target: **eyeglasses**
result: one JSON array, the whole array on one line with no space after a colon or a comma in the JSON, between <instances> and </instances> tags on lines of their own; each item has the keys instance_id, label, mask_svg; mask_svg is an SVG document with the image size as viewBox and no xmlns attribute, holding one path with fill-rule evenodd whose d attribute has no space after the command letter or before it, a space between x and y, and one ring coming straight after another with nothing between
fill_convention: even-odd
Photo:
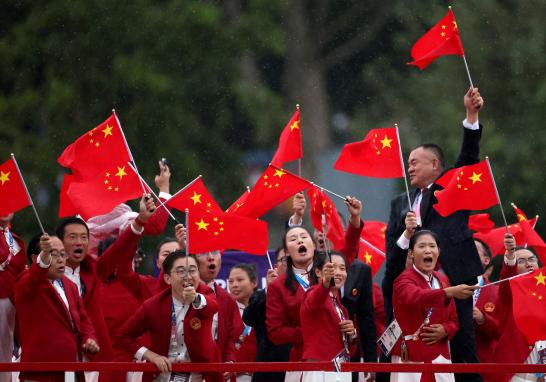
<instances>
[{"instance_id":1,"label":"eyeglasses","mask_svg":"<svg viewBox=\"0 0 546 382\"><path fill-rule=\"evenodd\" d=\"M538 258L535 256L531 256L527 258L521 258L517 259L517 264L520 265L524 265L527 263L531 264L535 264L538 263Z\"/></svg>"},{"instance_id":2,"label":"eyeglasses","mask_svg":"<svg viewBox=\"0 0 546 382\"><path fill-rule=\"evenodd\" d=\"M287 256L284 256L282 257L278 259L277 258L277 263L281 263L286 264L287 262Z\"/></svg>"},{"instance_id":3,"label":"eyeglasses","mask_svg":"<svg viewBox=\"0 0 546 382\"><path fill-rule=\"evenodd\" d=\"M64 259L68 258L68 255L64 252L58 252L54 251L50 253L50 254L52 258L59 258Z\"/></svg>"},{"instance_id":4,"label":"eyeglasses","mask_svg":"<svg viewBox=\"0 0 546 382\"><path fill-rule=\"evenodd\" d=\"M179 277L184 278L182 277L192 276L192 277L198 274L198 269L191 269L188 271L187 271L184 269L176 269L171 272L171 274L173 273L177 275Z\"/></svg>"},{"instance_id":5,"label":"eyeglasses","mask_svg":"<svg viewBox=\"0 0 546 382\"><path fill-rule=\"evenodd\" d=\"M196 254L196 257L199 258L205 258L209 256L220 256L220 252L216 251L213 251L209 252Z\"/></svg>"}]
</instances>

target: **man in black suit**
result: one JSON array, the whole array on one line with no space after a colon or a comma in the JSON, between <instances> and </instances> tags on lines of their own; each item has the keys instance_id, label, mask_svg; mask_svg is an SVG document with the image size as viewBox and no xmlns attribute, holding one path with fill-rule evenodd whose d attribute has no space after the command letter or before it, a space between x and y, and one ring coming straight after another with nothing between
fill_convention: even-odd
<instances>
[{"instance_id":1,"label":"man in black suit","mask_svg":"<svg viewBox=\"0 0 546 382\"><path fill-rule=\"evenodd\" d=\"M411 184L415 189L410 192L411 208L408 204L408 199L406 193L399 195L392 200L389 222L387 228L387 258L386 271L383 287L385 302L385 308L389 320L392 320L392 284L403 269L402 265L406 260L401 258L407 251L409 240L417 225L433 231L439 235L441 248L439 260L441 269L448 277L452 285L465 283L471 285L477 283L477 276L483 274L483 268L468 226L469 211L458 211L446 217L440 216L431 206L437 202L434 193L442 188L434 183L444 172L445 165L441 148L434 144L423 144L411 151L408 162L408 172ZM483 105L483 100L477 88L470 88L464 97L464 105L466 109L466 118L463 122L464 130L462 146L454 167L459 167L479 162L479 146L482 130L478 120L478 113ZM451 342L452 360L456 363L478 363L472 315L472 299L456 300L457 313L460 325L459 331ZM458 381L482 380L479 375L461 374L455 376Z\"/></svg>"}]
</instances>

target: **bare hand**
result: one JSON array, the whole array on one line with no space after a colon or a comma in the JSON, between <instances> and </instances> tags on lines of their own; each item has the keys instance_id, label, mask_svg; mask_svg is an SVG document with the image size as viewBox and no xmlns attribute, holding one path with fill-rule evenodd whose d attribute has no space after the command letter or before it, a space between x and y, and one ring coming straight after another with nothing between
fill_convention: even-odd
<instances>
[{"instance_id":1,"label":"bare hand","mask_svg":"<svg viewBox=\"0 0 546 382\"><path fill-rule=\"evenodd\" d=\"M168 372L172 371L172 365L171 361L167 358L149 350L147 350L144 355L144 358L149 361L154 363L161 373L162 372Z\"/></svg>"},{"instance_id":2,"label":"bare hand","mask_svg":"<svg viewBox=\"0 0 546 382\"><path fill-rule=\"evenodd\" d=\"M100 348L96 342L96 341L90 338L89 337L83 345L82 344L82 349L86 352L93 354L95 354L99 352Z\"/></svg>"},{"instance_id":3,"label":"bare hand","mask_svg":"<svg viewBox=\"0 0 546 382\"><path fill-rule=\"evenodd\" d=\"M188 286L184 288L182 295L184 302L184 303L189 304L193 303L197 295L196 291L194 286Z\"/></svg>"},{"instance_id":4,"label":"bare hand","mask_svg":"<svg viewBox=\"0 0 546 382\"><path fill-rule=\"evenodd\" d=\"M475 322L479 325L481 325L483 324L485 320L485 316L484 315L478 308L474 307L473 308L473 318Z\"/></svg>"},{"instance_id":5,"label":"bare hand","mask_svg":"<svg viewBox=\"0 0 546 382\"><path fill-rule=\"evenodd\" d=\"M447 333L443 325L439 324L433 324L423 327L423 331L420 335L422 341L429 345L431 345L440 341L447 337Z\"/></svg>"},{"instance_id":6,"label":"bare hand","mask_svg":"<svg viewBox=\"0 0 546 382\"><path fill-rule=\"evenodd\" d=\"M275 269L269 269L267 270L266 281L266 285L270 285L270 283L276 279L279 276L277 270Z\"/></svg>"},{"instance_id":7,"label":"bare hand","mask_svg":"<svg viewBox=\"0 0 546 382\"><path fill-rule=\"evenodd\" d=\"M178 243L181 248L185 248L186 238L186 229L183 224L177 224L175 228L175 235Z\"/></svg>"},{"instance_id":8,"label":"bare hand","mask_svg":"<svg viewBox=\"0 0 546 382\"><path fill-rule=\"evenodd\" d=\"M404 232L404 236L409 240L414 234L418 226L417 222L417 218L415 213L411 211L410 211L406 214L405 223L406 228Z\"/></svg>"},{"instance_id":9,"label":"bare hand","mask_svg":"<svg viewBox=\"0 0 546 382\"><path fill-rule=\"evenodd\" d=\"M305 212L306 205L306 201L305 197L303 193L298 193L294 195L292 202L293 213L290 219L292 225L301 225L303 216Z\"/></svg>"},{"instance_id":10,"label":"bare hand","mask_svg":"<svg viewBox=\"0 0 546 382\"><path fill-rule=\"evenodd\" d=\"M447 297L450 298L452 297L458 299L465 299L471 297L476 289L479 287L475 286L471 286L464 284L460 284L455 286L444 288L444 292L445 292Z\"/></svg>"},{"instance_id":11,"label":"bare hand","mask_svg":"<svg viewBox=\"0 0 546 382\"><path fill-rule=\"evenodd\" d=\"M339 322L339 327L341 332L350 336L352 336L356 333L353 321L349 320L343 320Z\"/></svg>"},{"instance_id":12,"label":"bare hand","mask_svg":"<svg viewBox=\"0 0 546 382\"><path fill-rule=\"evenodd\" d=\"M330 283L334 276L334 264L330 262L324 264L322 271L323 286L329 289L330 287Z\"/></svg>"},{"instance_id":13,"label":"bare hand","mask_svg":"<svg viewBox=\"0 0 546 382\"><path fill-rule=\"evenodd\" d=\"M161 193L162 192L169 193L170 191L170 177L171 175L169 167L165 165L160 161L159 162L159 168L160 172L159 174L155 176L155 183Z\"/></svg>"},{"instance_id":14,"label":"bare hand","mask_svg":"<svg viewBox=\"0 0 546 382\"><path fill-rule=\"evenodd\" d=\"M50 236L46 233L44 233L40 238L40 242L39 242L41 253L42 251L42 256L41 258L44 263L49 264L50 257L51 253L53 250Z\"/></svg>"},{"instance_id":15,"label":"bare hand","mask_svg":"<svg viewBox=\"0 0 546 382\"><path fill-rule=\"evenodd\" d=\"M483 107L484 101L479 92L477 88L469 88L468 92L464 95L464 105L466 109L467 115L467 120L471 123L475 123L478 119L478 114L479 110Z\"/></svg>"},{"instance_id":16,"label":"bare hand","mask_svg":"<svg viewBox=\"0 0 546 382\"><path fill-rule=\"evenodd\" d=\"M143 195L139 203L139 209L138 220L135 219L135 223L137 226L140 225L139 222L146 223L155 211L155 206L154 201L150 194L143 194Z\"/></svg>"},{"instance_id":17,"label":"bare hand","mask_svg":"<svg viewBox=\"0 0 546 382\"><path fill-rule=\"evenodd\" d=\"M514 260L515 256L516 241L513 235L509 233L506 233L504 237L505 256L510 260Z\"/></svg>"},{"instance_id":18,"label":"bare hand","mask_svg":"<svg viewBox=\"0 0 546 382\"><path fill-rule=\"evenodd\" d=\"M361 201L351 196L346 196L346 198L344 202L350 215L349 222L350 220L350 224L357 228L360 226L360 215L362 211L362 205Z\"/></svg>"}]
</instances>

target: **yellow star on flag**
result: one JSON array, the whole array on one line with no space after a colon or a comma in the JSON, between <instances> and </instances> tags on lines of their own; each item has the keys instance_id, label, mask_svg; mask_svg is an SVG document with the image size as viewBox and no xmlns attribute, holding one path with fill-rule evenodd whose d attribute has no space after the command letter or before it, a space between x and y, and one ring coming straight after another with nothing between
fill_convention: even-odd
<instances>
[{"instance_id":1,"label":"yellow star on flag","mask_svg":"<svg viewBox=\"0 0 546 382\"><path fill-rule=\"evenodd\" d=\"M207 228L210 224L211 223L206 223L202 218L199 222L195 222L195 224L199 227L196 229L201 230L208 230L208 228Z\"/></svg>"},{"instance_id":2,"label":"yellow star on flag","mask_svg":"<svg viewBox=\"0 0 546 382\"><path fill-rule=\"evenodd\" d=\"M9 178L10 172L5 173L2 171L0 171L0 180L2 183L2 187L7 181L11 180Z\"/></svg>"},{"instance_id":3,"label":"yellow star on flag","mask_svg":"<svg viewBox=\"0 0 546 382\"><path fill-rule=\"evenodd\" d=\"M537 286L541 284L546 286L546 281L545 283L546 277L546 276L543 275L541 271L538 276L534 276L534 277L537 281L536 286L537 284Z\"/></svg>"},{"instance_id":4,"label":"yellow star on flag","mask_svg":"<svg viewBox=\"0 0 546 382\"><path fill-rule=\"evenodd\" d=\"M201 199L202 194L197 194L194 190L194 194L190 198L193 202L195 206L198 203L202 203Z\"/></svg>"},{"instance_id":5,"label":"yellow star on flag","mask_svg":"<svg viewBox=\"0 0 546 382\"><path fill-rule=\"evenodd\" d=\"M518 221L525 221L526 219L524 215L522 214L517 214Z\"/></svg>"},{"instance_id":6,"label":"yellow star on flag","mask_svg":"<svg viewBox=\"0 0 546 382\"><path fill-rule=\"evenodd\" d=\"M468 179L472 180L472 184L475 184L477 182L482 182L481 177L482 173L476 174L473 170L473 172L472 176L468 178Z\"/></svg>"},{"instance_id":7,"label":"yellow star on flag","mask_svg":"<svg viewBox=\"0 0 546 382\"><path fill-rule=\"evenodd\" d=\"M117 176L119 176L121 182L123 176L127 176L127 173L125 171L125 166L121 167L116 167L118 168L118 172L114 175Z\"/></svg>"},{"instance_id":8,"label":"yellow star on flag","mask_svg":"<svg viewBox=\"0 0 546 382\"><path fill-rule=\"evenodd\" d=\"M299 121L295 121L291 124L290 128L292 132L295 129L299 129Z\"/></svg>"},{"instance_id":9,"label":"yellow star on flag","mask_svg":"<svg viewBox=\"0 0 546 382\"><path fill-rule=\"evenodd\" d=\"M371 264L372 257L373 256L369 254L368 251L366 251L364 256L367 264Z\"/></svg>"},{"instance_id":10,"label":"yellow star on flag","mask_svg":"<svg viewBox=\"0 0 546 382\"><path fill-rule=\"evenodd\" d=\"M391 145L391 141L392 143L393 139L389 139L386 134L384 138L384 139L379 141L382 143L382 148L386 148L387 147L392 148Z\"/></svg>"},{"instance_id":11,"label":"yellow star on flag","mask_svg":"<svg viewBox=\"0 0 546 382\"><path fill-rule=\"evenodd\" d=\"M275 172L274 176L278 176L280 178L287 173L282 170L280 170L276 169Z\"/></svg>"},{"instance_id":12,"label":"yellow star on flag","mask_svg":"<svg viewBox=\"0 0 546 382\"><path fill-rule=\"evenodd\" d=\"M106 136L111 136L113 135L112 132L113 127L107 124L106 128L101 131L104 133L104 138L108 137Z\"/></svg>"}]
</instances>

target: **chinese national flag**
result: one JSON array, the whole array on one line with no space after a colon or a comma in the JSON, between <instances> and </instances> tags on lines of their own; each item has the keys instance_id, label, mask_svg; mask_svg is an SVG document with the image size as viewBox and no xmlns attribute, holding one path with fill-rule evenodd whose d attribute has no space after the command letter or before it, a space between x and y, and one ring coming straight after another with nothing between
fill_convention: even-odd
<instances>
[{"instance_id":1,"label":"chinese national flag","mask_svg":"<svg viewBox=\"0 0 546 382\"><path fill-rule=\"evenodd\" d=\"M32 204L29 199L19 172L13 159L10 159L0 165L0 216L4 216L28 206Z\"/></svg>"},{"instance_id":2,"label":"chinese national flag","mask_svg":"<svg viewBox=\"0 0 546 382\"><path fill-rule=\"evenodd\" d=\"M278 148L271 162L271 164L277 167L283 167L284 163L303 158L302 142L300 124L300 111L297 110L283 130L280 137Z\"/></svg>"},{"instance_id":3,"label":"chinese national flag","mask_svg":"<svg viewBox=\"0 0 546 382\"><path fill-rule=\"evenodd\" d=\"M226 213L222 211L209 211L199 209L190 211L189 216L189 228L188 233L189 252L194 254L207 252L215 250L235 249L258 255L265 255L267 250L268 242L268 232L267 223L263 221L244 217Z\"/></svg>"},{"instance_id":4,"label":"chinese national flag","mask_svg":"<svg viewBox=\"0 0 546 382\"><path fill-rule=\"evenodd\" d=\"M519 222L523 221L528 220L527 215L513 203L511 204L515 211L517 218Z\"/></svg>"},{"instance_id":5,"label":"chinese national flag","mask_svg":"<svg viewBox=\"0 0 546 382\"><path fill-rule=\"evenodd\" d=\"M461 40L459 34L458 27L451 9L450 8L445 17L421 37L413 46L411 50L411 55L414 61L407 64L418 66L421 70L441 56L446 55L455 55L464 56L464 52Z\"/></svg>"},{"instance_id":6,"label":"chinese national flag","mask_svg":"<svg viewBox=\"0 0 546 382\"><path fill-rule=\"evenodd\" d=\"M379 252L361 240L359 246L358 258L371 267L372 271L372 275L375 275L385 260L385 251L386 245L385 234L387 225L385 223L378 221L366 221L363 230L361 234L361 238L368 242L381 251Z\"/></svg>"},{"instance_id":7,"label":"chinese national flag","mask_svg":"<svg viewBox=\"0 0 546 382\"><path fill-rule=\"evenodd\" d=\"M342 223L334 204L328 196L321 190L315 186L313 186L306 192L311 204L310 213L312 223L315 229L320 232L324 232L322 216L324 215L327 232L326 236L332 244L334 249L340 251L345 245L345 238Z\"/></svg>"},{"instance_id":8,"label":"chinese national flag","mask_svg":"<svg viewBox=\"0 0 546 382\"><path fill-rule=\"evenodd\" d=\"M485 160L475 164L453 169L449 171L435 182L445 189L434 192L438 203L433 206L440 215L445 217L459 210L477 210L486 209L494 205L498 204L494 184L487 162Z\"/></svg>"},{"instance_id":9,"label":"chinese national flag","mask_svg":"<svg viewBox=\"0 0 546 382\"><path fill-rule=\"evenodd\" d=\"M512 304L514 319L520 331L525 337L529 345L534 345L536 341L543 340L546 336L546 268L541 268L528 275L509 280L512 293L513 300Z\"/></svg>"},{"instance_id":10,"label":"chinese national flag","mask_svg":"<svg viewBox=\"0 0 546 382\"><path fill-rule=\"evenodd\" d=\"M385 260L385 254L379 252L365 243L361 240L359 244L358 258L362 261L367 265L371 267L372 275L373 277L376 274Z\"/></svg>"},{"instance_id":11,"label":"chinese national flag","mask_svg":"<svg viewBox=\"0 0 546 382\"><path fill-rule=\"evenodd\" d=\"M494 255L497 254L504 254L505 251L504 246L504 236L506 233L506 229L503 225L502 227L494 228L486 232L477 232L473 234L473 237L481 240L485 242L489 247ZM510 233L516 237L516 240L518 240L518 234L522 229L519 223L515 223L507 226ZM535 222L535 218L528 221L531 222Z\"/></svg>"},{"instance_id":12,"label":"chinese national flag","mask_svg":"<svg viewBox=\"0 0 546 382\"><path fill-rule=\"evenodd\" d=\"M311 186L310 182L287 171L276 167L272 165L269 165L252 189L245 203L234 212L236 215L254 218L258 218L296 193L304 190Z\"/></svg>"},{"instance_id":13,"label":"chinese national flag","mask_svg":"<svg viewBox=\"0 0 546 382\"><path fill-rule=\"evenodd\" d=\"M495 223L490 219L490 215L487 213L483 213L479 214L474 214L469 216L468 222L468 226L472 231L479 232L487 232L491 230L495 227Z\"/></svg>"},{"instance_id":14,"label":"chinese national flag","mask_svg":"<svg viewBox=\"0 0 546 382\"><path fill-rule=\"evenodd\" d=\"M239 209L246 201L247 200L249 195L250 195L250 190L248 187L243 194L226 210L226 213L233 213Z\"/></svg>"},{"instance_id":15,"label":"chinese national flag","mask_svg":"<svg viewBox=\"0 0 546 382\"><path fill-rule=\"evenodd\" d=\"M546 264L546 244L543 240L534 229L533 220L524 220L519 222L520 231L515 234L516 241L517 245L528 247L528 246L533 247L540 260L544 264ZM536 218L534 220L536 223Z\"/></svg>"},{"instance_id":16,"label":"chinese national flag","mask_svg":"<svg viewBox=\"0 0 546 382\"><path fill-rule=\"evenodd\" d=\"M94 216L101 215L111 211L115 206L128 200L135 199L141 197L143 193L142 186L139 177L132 167L128 162L118 164L112 164L106 167L100 172L93 177L88 177L82 180L73 178L69 185L67 195L76 211L86 220Z\"/></svg>"},{"instance_id":17,"label":"chinese national flag","mask_svg":"<svg viewBox=\"0 0 546 382\"><path fill-rule=\"evenodd\" d=\"M76 175L80 178L92 178L113 163L126 163L131 160L122 132L114 112L108 119L80 137L66 148L56 161L62 166L72 169L74 175Z\"/></svg>"},{"instance_id":18,"label":"chinese national flag","mask_svg":"<svg viewBox=\"0 0 546 382\"><path fill-rule=\"evenodd\" d=\"M74 176L69 174L64 174L63 180L60 192L60 199L58 215L60 218L64 217L73 216L78 214L78 212L72 203L71 199L68 195L68 191L71 184Z\"/></svg>"},{"instance_id":19,"label":"chinese national flag","mask_svg":"<svg viewBox=\"0 0 546 382\"><path fill-rule=\"evenodd\" d=\"M207 189L200 176L198 178L191 182L173 196L165 203L166 205L177 209L183 212L187 209L192 213L193 212L202 211L206 213L212 213L218 215L223 212Z\"/></svg>"},{"instance_id":20,"label":"chinese national flag","mask_svg":"<svg viewBox=\"0 0 546 382\"><path fill-rule=\"evenodd\" d=\"M339 157L334 165L334 169L363 176L382 178L395 178L404 176L400 153L400 146L397 137L396 128L378 128L370 131L362 141L346 144L342 150Z\"/></svg>"}]
</instances>

